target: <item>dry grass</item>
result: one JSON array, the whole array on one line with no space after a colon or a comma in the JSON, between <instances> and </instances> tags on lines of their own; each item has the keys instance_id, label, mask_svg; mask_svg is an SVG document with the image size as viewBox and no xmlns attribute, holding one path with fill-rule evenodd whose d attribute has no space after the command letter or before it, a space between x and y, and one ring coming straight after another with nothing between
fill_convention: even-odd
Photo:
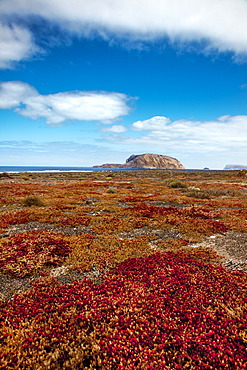
<instances>
[{"instance_id":1,"label":"dry grass","mask_svg":"<svg viewBox=\"0 0 247 370\"><path fill-rule=\"evenodd\" d=\"M40 207L44 206L44 202L43 201L39 196L33 195L29 195L27 196L23 199L22 204L23 206L28 207L35 206Z\"/></svg>"}]
</instances>

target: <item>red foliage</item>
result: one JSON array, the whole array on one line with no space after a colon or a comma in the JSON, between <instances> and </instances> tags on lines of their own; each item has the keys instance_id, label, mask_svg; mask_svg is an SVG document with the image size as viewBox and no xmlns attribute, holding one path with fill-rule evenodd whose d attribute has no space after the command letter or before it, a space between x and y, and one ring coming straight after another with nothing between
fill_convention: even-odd
<instances>
[{"instance_id":1,"label":"red foliage","mask_svg":"<svg viewBox=\"0 0 247 370\"><path fill-rule=\"evenodd\" d=\"M7 227L11 225L26 223L30 221L31 219L30 214L28 211L20 210L18 211L16 211L6 212L1 215L0 216L0 227L4 227L3 228Z\"/></svg>"},{"instance_id":2,"label":"red foliage","mask_svg":"<svg viewBox=\"0 0 247 370\"><path fill-rule=\"evenodd\" d=\"M136 215L145 218L161 220L167 224L176 226L182 228L182 230L188 229L191 231L196 230L196 231L206 235L209 235L213 233L223 233L228 230L224 223L214 220L215 217L219 215L219 212L211 209L198 208L190 207L192 208L179 209L172 207L167 207L151 206L144 204L140 204L129 209Z\"/></svg>"},{"instance_id":3,"label":"red foliage","mask_svg":"<svg viewBox=\"0 0 247 370\"><path fill-rule=\"evenodd\" d=\"M87 226L90 224L90 217L78 216L71 216L69 217L61 217L56 220L59 225L64 226L76 226L80 225Z\"/></svg>"},{"instance_id":4,"label":"red foliage","mask_svg":"<svg viewBox=\"0 0 247 370\"><path fill-rule=\"evenodd\" d=\"M119 264L113 273L100 285L95 285L89 280L67 286L59 286L54 283L40 284L31 291L15 297L13 301L6 302L0 306L0 316L5 330L1 337L3 342L0 363L1 368L28 368L27 363L32 363L41 368L58 369L136 369L233 369L245 369L247 364L246 339L243 332L246 328L246 288L247 276L239 272L230 272L220 267L216 267L202 262L195 258L199 252L195 252L195 256L182 253L177 254L169 252L165 254L156 254L145 258L131 259Z\"/></svg>"},{"instance_id":5,"label":"red foliage","mask_svg":"<svg viewBox=\"0 0 247 370\"><path fill-rule=\"evenodd\" d=\"M45 231L34 231L32 232L19 234L10 236L7 241L3 242L0 246L0 268L5 272L11 273L13 275L22 277L38 271L42 269L42 267L51 265L56 266L61 263L69 252L69 244L63 238L63 234L56 233Z\"/></svg>"}]
</instances>

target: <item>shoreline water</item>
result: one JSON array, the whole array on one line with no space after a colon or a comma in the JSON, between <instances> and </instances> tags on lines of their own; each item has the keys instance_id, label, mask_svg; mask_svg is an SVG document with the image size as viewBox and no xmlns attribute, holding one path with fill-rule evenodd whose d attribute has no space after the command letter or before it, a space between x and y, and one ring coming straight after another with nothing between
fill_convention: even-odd
<instances>
[{"instance_id":1,"label":"shoreline water","mask_svg":"<svg viewBox=\"0 0 247 370\"><path fill-rule=\"evenodd\" d=\"M160 168L109 168L91 167L87 167L53 166L0 166L0 173L22 173L26 172L35 173L35 172L40 173L50 173L55 172L53 173L68 172L82 172L105 171L140 171L144 170L148 171L152 170L157 171L155 170L168 171L207 171L210 169L172 169L166 168L168 169ZM220 171L219 169L214 171Z\"/></svg>"}]
</instances>

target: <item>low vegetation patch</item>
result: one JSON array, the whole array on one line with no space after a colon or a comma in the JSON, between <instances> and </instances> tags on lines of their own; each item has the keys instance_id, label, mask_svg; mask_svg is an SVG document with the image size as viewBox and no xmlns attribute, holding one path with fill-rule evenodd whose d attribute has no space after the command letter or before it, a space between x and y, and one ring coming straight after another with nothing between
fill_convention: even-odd
<instances>
[{"instance_id":1,"label":"low vegetation patch","mask_svg":"<svg viewBox=\"0 0 247 370\"><path fill-rule=\"evenodd\" d=\"M246 256L247 224L246 220L247 198L247 178L234 171L99 171L90 173L60 173L13 174L9 177L1 177L0 202L0 282L0 369L30 369L153 370L200 369L241 370L246 368L247 363L246 340L247 294ZM221 245L222 258L216 253ZM238 239L231 244L231 236ZM223 248L226 239L228 248Z\"/></svg>"},{"instance_id":2,"label":"low vegetation patch","mask_svg":"<svg viewBox=\"0 0 247 370\"><path fill-rule=\"evenodd\" d=\"M29 207L34 206L44 206L44 202L42 200L39 196L32 195L28 195L30 196L25 197L22 202L23 206Z\"/></svg>"},{"instance_id":3,"label":"low vegetation patch","mask_svg":"<svg viewBox=\"0 0 247 370\"><path fill-rule=\"evenodd\" d=\"M239 273L230 273L222 268L211 266L200 261L201 257L198 252L189 256L183 253L156 254L145 258L130 259L118 265L101 285L94 285L90 280L66 286L61 286L50 280L37 282L33 289L0 306L2 332L0 361L2 368L31 368L34 363L37 368L56 369L184 369L244 369L247 361L246 346L246 277Z\"/></svg>"},{"instance_id":4,"label":"low vegetation patch","mask_svg":"<svg viewBox=\"0 0 247 370\"><path fill-rule=\"evenodd\" d=\"M32 232L19 234L10 236L7 241L2 242L0 246L0 267L3 272L15 276L22 277L33 274L44 274L46 266L56 266L62 263L69 252L69 244L64 239L64 235L46 231L38 232L40 231L34 231Z\"/></svg>"},{"instance_id":5,"label":"low vegetation patch","mask_svg":"<svg viewBox=\"0 0 247 370\"><path fill-rule=\"evenodd\" d=\"M166 186L170 188L185 188L187 187L186 183L182 182L183 181L176 179L170 178L165 181Z\"/></svg>"}]
</instances>

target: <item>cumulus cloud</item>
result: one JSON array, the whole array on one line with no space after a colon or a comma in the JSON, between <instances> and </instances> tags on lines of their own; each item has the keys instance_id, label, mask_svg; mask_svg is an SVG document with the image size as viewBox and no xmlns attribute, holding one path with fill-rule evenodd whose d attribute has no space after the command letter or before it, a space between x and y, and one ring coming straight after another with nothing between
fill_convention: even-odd
<instances>
[{"instance_id":1,"label":"cumulus cloud","mask_svg":"<svg viewBox=\"0 0 247 370\"><path fill-rule=\"evenodd\" d=\"M33 38L31 32L27 29L14 24L10 26L0 22L0 51L1 49L0 58L0 68L11 68L15 63L27 58L33 55L38 49L33 42Z\"/></svg>"},{"instance_id":2,"label":"cumulus cloud","mask_svg":"<svg viewBox=\"0 0 247 370\"><path fill-rule=\"evenodd\" d=\"M132 124L132 129L139 132L138 137L125 137L118 138L114 137L119 143L132 145L149 146L164 148L174 151L194 152L219 151L239 149L246 151L247 119L247 115L241 115L235 116L225 115L211 121L203 121L187 120L183 119L172 122L168 117L154 117L144 121L137 121Z\"/></svg>"},{"instance_id":3,"label":"cumulus cloud","mask_svg":"<svg viewBox=\"0 0 247 370\"><path fill-rule=\"evenodd\" d=\"M173 121L165 116L162 123L162 117L158 117L158 125L156 121L157 117L150 118L149 120L133 122L132 126L132 130L124 134L109 134L107 138L103 138L112 144L116 144L120 147L131 148L131 152L143 152L145 147L145 152L153 152L172 156L178 158L186 168L202 168L206 167L215 168L222 168L228 163L245 164L247 155L247 115L239 115L235 116L225 115L214 120L206 121L188 120L184 119Z\"/></svg>"},{"instance_id":4,"label":"cumulus cloud","mask_svg":"<svg viewBox=\"0 0 247 370\"><path fill-rule=\"evenodd\" d=\"M18 81L0 82L0 109L13 109L21 115L34 119L45 118L47 123L51 125L57 125L62 123L66 120L99 121L105 123L109 123L124 115L128 114L130 108L128 103L131 99L124 94L113 92L105 92L75 91L44 95L39 94L38 91L28 84Z\"/></svg>"},{"instance_id":5,"label":"cumulus cloud","mask_svg":"<svg viewBox=\"0 0 247 370\"><path fill-rule=\"evenodd\" d=\"M246 30L247 8L247 0L188 0L184 1L178 0L90 0L59 0L27 0L23 1L17 0L0 0L0 14L11 19L20 18L27 18L31 16L41 17L71 32L86 36L92 36L96 33L106 39L114 37L145 41L167 38L172 42L186 43L191 42L203 42L207 49L213 48L219 51L230 51L237 54L247 53L247 35Z\"/></svg>"},{"instance_id":6,"label":"cumulus cloud","mask_svg":"<svg viewBox=\"0 0 247 370\"><path fill-rule=\"evenodd\" d=\"M39 95L37 91L32 87L29 84L18 81L10 81L6 82L0 82L0 109L9 109L18 107L21 103L32 96L32 97L37 96Z\"/></svg>"},{"instance_id":7,"label":"cumulus cloud","mask_svg":"<svg viewBox=\"0 0 247 370\"><path fill-rule=\"evenodd\" d=\"M169 118L162 116L156 116L146 120L142 121L138 121L134 122L132 126L134 130L162 130L165 126L171 122Z\"/></svg>"},{"instance_id":8,"label":"cumulus cloud","mask_svg":"<svg viewBox=\"0 0 247 370\"><path fill-rule=\"evenodd\" d=\"M127 131L127 129L122 125L113 125L113 126L106 128L102 129L103 132L121 133L123 133Z\"/></svg>"}]
</instances>

